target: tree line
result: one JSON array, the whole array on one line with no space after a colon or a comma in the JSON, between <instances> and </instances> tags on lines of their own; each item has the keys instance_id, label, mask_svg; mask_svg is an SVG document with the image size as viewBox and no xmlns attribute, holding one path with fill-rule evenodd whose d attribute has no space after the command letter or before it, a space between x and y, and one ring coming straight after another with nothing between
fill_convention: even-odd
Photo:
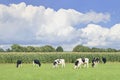
<instances>
[{"instance_id":1,"label":"tree line","mask_svg":"<svg viewBox=\"0 0 120 80\"><path fill-rule=\"evenodd\" d=\"M59 47L55 48L50 45L40 46L41 47L28 46L24 47L26 46L22 46L18 44L13 44L11 47L5 50L1 48L0 47L0 52L64 52L64 48L63 50L62 46L57 46ZM110 48L104 49L106 48L98 48L94 47L90 48L86 46L80 45L78 45L74 47L72 51L73 52L120 52L120 50L118 50Z\"/></svg>"},{"instance_id":2,"label":"tree line","mask_svg":"<svg viewBox=\"0 0 120 80\"><path fill-rule=\"evenodd\" d=\"M120 52L120 50L115 49L111 48L98 48L94 47L90 48L86 46L80 45L78 45L73 48L73 52Z\"/></svg>"},{"instance_id":3,"label":"tree line","mask_svg":"<svg viewBox=\"0 0 120 80\"><path fill-rule=\"evenodd\" d=\"M10 47L12 48L6 51L15 52L63 52L63 48L60 46L59 45L56 49L50 45L41 46L41 47L28 46L24 47L26 46L21 46L18 44L14 44Z\"/></svg>"}]
</instances>

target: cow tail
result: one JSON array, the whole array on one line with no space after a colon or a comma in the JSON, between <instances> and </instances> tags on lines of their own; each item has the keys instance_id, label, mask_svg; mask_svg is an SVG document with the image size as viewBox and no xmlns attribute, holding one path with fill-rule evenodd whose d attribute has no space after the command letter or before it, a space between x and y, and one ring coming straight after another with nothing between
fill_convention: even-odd
<instances>
[{"instance_id":1,"label":"cow tail","mask_svg":"<svg viewBox=\"0 0 120 80\"><path fill-rule=\"evenodd\" d=\"M16 66L18 69L19 64L17 64Z\"/></svg>"}]
</instances>

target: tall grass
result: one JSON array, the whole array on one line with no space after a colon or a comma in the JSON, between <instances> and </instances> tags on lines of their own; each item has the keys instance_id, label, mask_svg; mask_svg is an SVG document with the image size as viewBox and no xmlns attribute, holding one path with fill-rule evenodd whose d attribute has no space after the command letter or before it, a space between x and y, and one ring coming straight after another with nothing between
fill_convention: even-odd
<instances>
[{"instance_id":1,"label":"tall grass","mask_svg":"<svg viewBox=\"0 0 120 80\"><path fill-rule=\"evenodd\" d=\"M50 63L54 61L55 59L60 58L64 58L67 63L73 63L76 59L82 57L80 58L85 57L86 57L90 59L90 63L91 61L93 58L94 57L99 57L101 59L102 57L106 57L107 59L107 61L112 62L120 62L120 53L84 53L86 52L82 53L67 52L59 53L60 52L56 53L51 53L53 52L47 53L21 53L15 52L17 53L13 52L15 53L0 53L0 63L17 63L15 62L19 59L23 61L25 63L31 63L34 59L38 59L43 63Z\"/></svg>"}]
</instances>

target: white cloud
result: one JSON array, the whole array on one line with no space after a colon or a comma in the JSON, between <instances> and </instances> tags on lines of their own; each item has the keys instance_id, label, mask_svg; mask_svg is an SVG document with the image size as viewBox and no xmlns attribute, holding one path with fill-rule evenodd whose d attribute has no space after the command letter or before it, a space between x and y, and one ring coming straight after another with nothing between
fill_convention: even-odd
<instances>
[{"instance_id":1,"label":"white cloud","mask_svg":"<svg viewBox=\"0 0 120 80\"><path fill-rule=\"evenodd\" d=\"M85 14L79 12L72 9L64 10L66 9L61 9L57 11L54 11L50 9L46 9L45 14L44 12L45 16L45 23L43 23L39 29L39 31L37 33L37 39L44 40L46 40L46 37L48 40L48 37L50 42L57 41L57 42L61 41L59 42L63 41L61 42L68 41L66 42L70 41L74 41L72 40L78 37L78 36L76 32L75 25L77 25L81 23L98 22L103 22L109 20L110 16L109 14L105 14L93 12L89 12ZM56 40L56 38L58 39L59 37L59 40Z\"/></svg>"},{"instance_id":2,"label":"white cloud","mask_svg":"<svg viewBox=\"0 0 120 80\"><path fill-rule=\"evenodd\" d=\"M88 25L88 26L82 29L80 29L80 30L82 34L80 36L82 39L83 44L82 42L82 44L87 46L98 47L105 47L119 48L120 46L118 47L118 44L120 44L119 40L120 42L120 36L119 38L120 32L120 24L117 24L113 26L110 28L106 28L99 25L91 24Z\"/></svg>"},{"instance_id":3,"label":"white cloud","mask_svg":"<svg viewBox=\"0 0 120 80\"><path fill-rule=\"evenodd\" d=\"M88 46L103 46L116 45L114 44L117 40L118 42L120 39L119 34L120 36L120 24L117 24L110 28L106 28L99 25L94 25L101 22L106 22L110 20L110 14L108 13L98 13L94 11L92 11L85 13L79 12L73 9L59 9L58 11L54 11L56 10L50 8L46 8L43 6L37 6L27 5L23 2L19 4L12 4L8 6L4 5L0 5L0 40L2 41L1 44L8 43L6 44L13 43L18 43L18 44L22 42L26 44L36 44L34 43L43 44L49 44L62 45L65 47L69 45L73 46L80 43ZM87 27L77 29L76 26L77 25L82 24L80 23L87 24L88 24Z\"/></svg>"},{"instance_id":4,"label":"white cloud","mask_svg":"<svg viewBox=\"0 0 120 80\"><path fill-rule=\"evenodd\" d=\"M97 13L93 11L89 11L91 12L86 13L81 16L81 22L86 22L87 23L91 22L96 23L109 21L110 17L111 16L107 13L102 14L104 13Z\"/></svg>"},{"instance_id":5,"label":"white cloud","mask_svg":"<svg viewBox=\"0 0 120 80\"><path fill-rule=\"evenodd\" d=\"M88 26L82 29L81 28L82 33L81 37L86 40L86 44L84 45L91 46L102 46L106 45L106 42L105 42L107 38L108 32L109 34L109 29L101 27L101 26L93 24L89 24Z\"/></svg>"},{"instance_id":6,"label":"white cloud","mask_svg":"<svg viewBox=\"0 0 120 80\"><path fill-rule=\"evenodd\" d=\"M112 41L120 41L120 35L119 37L120 33L120 24L118 24L114 25L114 26L110 28L109 37Z\"/></svg>"}]
</instances>

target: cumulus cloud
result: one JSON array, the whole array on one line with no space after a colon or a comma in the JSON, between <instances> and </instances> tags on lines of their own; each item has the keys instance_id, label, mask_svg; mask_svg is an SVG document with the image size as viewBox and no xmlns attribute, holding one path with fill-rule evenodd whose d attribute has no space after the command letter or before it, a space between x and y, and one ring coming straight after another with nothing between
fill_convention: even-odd
<instances>
[{"instance_id":1,"label":"cumulus cloud","mask_svg":"<svg viewBox=\"0 0 120 80\"><path fill-rule=\"evenodd\" d=\"M120 24L115 24L114 26L110 28L109 35L109 37L111 41L119 41L120 39L120 35L119 37L120 33Z\"/></svg>"},{"instance_id":2,"label":"cumulus cloud","mask_svg":"<svg viewBox=\"0 0 120 80\"><path fill-rule=\"evenodd\" d=\"M80 29L80 30L82 34L81 33L80 37L82 40L83 45L95 47L95 46L100 47L106 47L119 48L120 46L119 47L116 45L120 44L119 40L120 42L120 37L117 35L120 35L120 24L117 24L113 26L110 28L106 28L99 25L92 24L88 24L87 27Z\"/></svg>"},{"instance_id":3,"label":"cumulus cloud","mask_svg":"<svg viewBox=\"0 0 120 80\"><path fill-rule=\"evenodd\" d=\"M70 45L83 44L89 46L105 46L111 42L114 43L114 41L120 40L120 37L118 36L120 33L120 24L117 24L109 29L110 28L106 28L99 25L94 25L101 22L106 22L110 20L110 14L108 13L98 13L94 11L92 11L85 13L79 12L73 9L60 9L56 11L54 9L50 8L46 8L43 6L39 6L27 5L23 2L19 4L11 4L8 6L0 4L0 36L1 44L8 43L12 43L35 44L41 44L41 43L57 45L61 44L65 46ZM82 24L88 24L86 27L77 29L76 26L77 25ZM92 23L94 24L89 24Z\"/></svg>"},{"instance_id":4,"label":"cumulus cloud","mask_svg":"<svg viewBox=\"0 0 120 80\"><path fill-rule=\"evenodd\" d=\"M41 39L42 37L43 40L50 37L52 39L48 39L52 41L49 42L53 42L55 40L56 42L56 38L61 38L58 40L57 41L61 40L59 41L66 41L71 40L71 41L75 38L77 38L75 27L75 25L82 23L97 22L107 21L109 19L109 15L107 14L98 13L98 14L94 12L92 12L84 14L76 11L72 9L64 10L66 9L61 9L55 12L51 11L53 12L45 11L48 13L47 16L46 15L47 19L46 17L47 20L44 21L48 21L46 23L41 26L37 34L38 39ZM49 17L47 17L48 16L49 14ZM47 36L44 36L45 35Z\"/></svg>"},{"instance_id":5,"label":"cumulus cloud","mask_svg":"<svg viewBox=\"0 0 120 80\"><path fill-rule=\"evenodd\" d=\"M93 24L89 24L88 26L82 29L81 30L82 32L81 39L82 37L85 41L86 39L86 41L85 45L90 46L101 46L99 45L103 46L106 45L106 42L105 42L107 38L109 31L109 29L101 27L101 26Z\"/></svg>"}]
</instances>

